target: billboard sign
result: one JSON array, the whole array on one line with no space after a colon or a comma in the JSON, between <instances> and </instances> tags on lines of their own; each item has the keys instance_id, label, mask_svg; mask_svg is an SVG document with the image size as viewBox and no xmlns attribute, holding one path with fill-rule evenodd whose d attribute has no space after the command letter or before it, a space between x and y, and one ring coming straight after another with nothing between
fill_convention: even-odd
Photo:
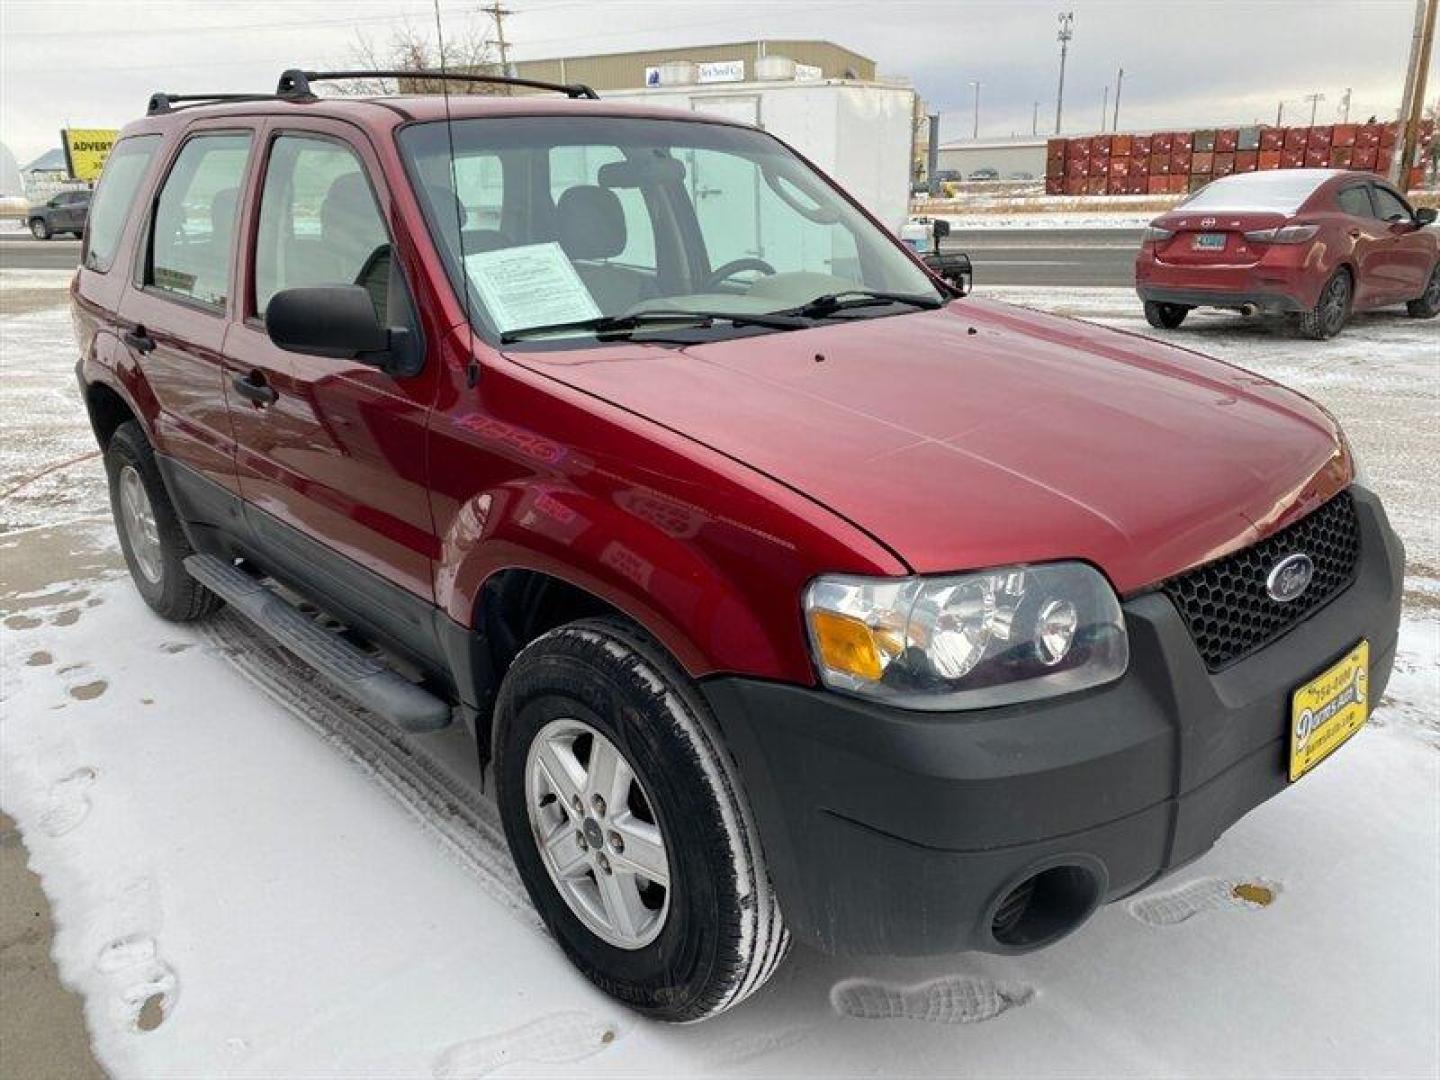
<instances>
[{"instance_id":1,"label":"billboard sign","mask_svg":"<svg viewBox=\"0 0 1440 1080\"><path fill-rule=\"evenodd\" d=\"M68 172L73 179L92 184L98 179L112 147L119 135L119 131L114 129L79 129L67 128L60 131Z\"/></svg>"}]
</instances>

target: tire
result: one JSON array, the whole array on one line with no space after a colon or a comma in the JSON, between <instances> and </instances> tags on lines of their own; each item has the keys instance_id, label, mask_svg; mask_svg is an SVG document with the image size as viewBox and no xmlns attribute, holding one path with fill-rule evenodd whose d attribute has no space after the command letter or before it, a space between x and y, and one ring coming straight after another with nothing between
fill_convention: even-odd
<instances>
[{"instance_id":1,"label":"tire","mask_svg":"<svg viewBox=\"0 0 1440 1080\"><path fill-rule=\"evenodd\" d=\"M1420 297L1407 302L1406 306L1407 312L1411 317L1425 319L1433 318L1440 313L1440 263L1437 263L1428 281L1426 290Z\"/></svg>"},{"instance_id":2,"label":"tire","mask_svg":"<svg viewBox=\"0 0 1440 1080\"><path fill-rule=\"evenodd\" d=\"M644 1015L670 1022L693 1022L718 1014L745 999L771 977L788 951L789 937L766 870L757 833L736 772L702 696L666 652L640 630L618 619L598 618L569 623L543 635L521 651L507 674L496 703L497 798L510 850L538 913L575 966L599 988ZM597 760L603 742L633 771L622 810L594 804L590 763ZM613 826L659 838L661 855L647 864L664 866L664 889L626 871L639 846L615 847ZM623 887L642 902L628 943L603 936L611 910L601 889ZM540 853L542 832L564 847L572 871L563 875ZM549 770L570 772L572 801L555 797ZM585 914L580 892L599 897L600 915ZM587 847L579 841L586 836L604 841ZM571 812L578 797L584 814Z\"/></svg>"},{"instance_id":3,"label":"tire","mask_svg":"<svg viewBox=\"0 0 1440 1080\"><path fill-rule=\"evenodd\" d=\"M1316 340L1325 340L1338 334L1348 320L1353 299L1353 283L1349 270L1342 268L1335 272L1322 289L1314 308L1299 315L1297 323L1298 332L1305 337Z\"/></svg>"},{"instance_id":4,"label":"tire","mask_svg":"<svg viewBox=\"0 0 1440 1080\"><path fill-rule=\"evenodd\" d=\"M29 224L31 233L36 239L43 240L49 240L52 234L48 224L44 218L32 218Z\"/></svg>"},{"instance_id":5,"label":"tire","mask_svg":"<svg viewBox=\"0 0 1440 1080\"><path fill-rule=\"evenodd\" d=\"M192 551L162 481L152 448L137 423L129 420L116 428L104 452L112 510L121 547L135 586L148 605L163 618L179 622L198 620L219 608L224 602L189 575L182 562ZM141 515L132 514L133 501L143 491L148 526Z\"/></svg>"},{"instance_id":6,"label":"tire","mask_svg":"<svg viewBox=\"0 0 1440 1080\"><path fill-rule=\"evenodd\" d=\"M1151 326L1160 329L1176 329L1183 323L1191 308L1185 305L1153 301L1145 301L1143 305L1146 319Z\"/></svg>"}]
</instances>

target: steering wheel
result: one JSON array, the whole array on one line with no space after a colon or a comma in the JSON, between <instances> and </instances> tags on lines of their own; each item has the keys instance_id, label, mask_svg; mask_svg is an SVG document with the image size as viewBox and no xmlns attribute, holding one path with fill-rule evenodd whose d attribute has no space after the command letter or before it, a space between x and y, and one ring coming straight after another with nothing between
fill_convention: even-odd
<instances>
[{"instance_id":1,"label":"steering wheel","mask_svg":"<svg viewBox=\"0 0 1440 1080\"><path fill-rule=\"evenodd\" d=\"M738 273L748 270L755 270L770 277L777 273L776 268L761 258L745 257L732 260L713 270L702 285L702 291L708 291Z\"/></svg>"}]
</instances>

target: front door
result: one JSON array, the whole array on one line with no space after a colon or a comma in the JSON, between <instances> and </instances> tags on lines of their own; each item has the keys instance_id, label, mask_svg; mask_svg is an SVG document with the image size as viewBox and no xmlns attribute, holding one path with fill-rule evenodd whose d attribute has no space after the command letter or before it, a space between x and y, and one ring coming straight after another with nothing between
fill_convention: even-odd
<instances>
[{"instance_id":1,"label":"front door","mask_svg":"<svg viewBox=\"0 0 1440 1080\"><path fill-rule=\"evenodd\" d=\"M174 154L149 210L145 235L139 243L143 258L121 300L118 321L122 337L153 401L140 404L154 411L152 431L156 449L182 468L171 479L187 486L188 506L224 506L225 499L200 502L208 487L236 491L232 444L223 383L222 353L231 305L237 206L242 204L254 132L232 128L193 130Z\"/></svg>"},{"instance_id":2,"label":"front door","mask_svg":"<svg viewBox=\"0 0 1440 1080\"><path fill-rule=\"evenodd\" d=\"M1376 210L1387 232L1380 263L1380 271L1389 302L1393 303L1418 298L1424 292L1432 267L1432 253L1426 237L1422 235L1411 208L1397 193L1377 183L1373 188Z\"/></svg>"},{"instance_id":3,"label":"front door","mask_svg":"<svg viewBox=\"0 0 1440 1080\"><path fill-rule=\"evenodd\" d=\"M250 258L242 263L244 318L235 324L226 345L226 386L237 447L236 464L252 535L267 557L299 581L311 583L332 606L405 646L433 600L432 561L436 546L426 483L425 428L434 392L433 371L400 377L363 362L286 352L273 345L263 325L265 308L275 293L292 287L360 284L368 290L384 325L416 327L409 292L394 255L383 209L389 200L368 142L348 124L313 120L292 126L273 123L265 132L266 154L258 201L244 227Z\"/></svg>"}]
</instances>

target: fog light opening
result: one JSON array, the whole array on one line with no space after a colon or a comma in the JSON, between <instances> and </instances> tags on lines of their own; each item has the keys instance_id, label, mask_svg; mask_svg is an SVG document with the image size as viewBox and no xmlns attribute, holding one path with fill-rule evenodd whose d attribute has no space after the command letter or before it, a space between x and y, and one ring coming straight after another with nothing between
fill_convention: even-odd
<instances>
[{"instance_id":1,"label":"fog light opening","mask_svg":"<svg viewBox=\"0 0 1440 1080\"><path fill-rule=\"evenodd\" d=\"M997 943L1009 950L1024 951L1046 945L1074 929L1091 913L1099 900L1099 883L1093 871L1077 866L1058 866L1041 871L1023 880L1002 897L991 920L991 934Z\"/></svg>"}]
</instances>

